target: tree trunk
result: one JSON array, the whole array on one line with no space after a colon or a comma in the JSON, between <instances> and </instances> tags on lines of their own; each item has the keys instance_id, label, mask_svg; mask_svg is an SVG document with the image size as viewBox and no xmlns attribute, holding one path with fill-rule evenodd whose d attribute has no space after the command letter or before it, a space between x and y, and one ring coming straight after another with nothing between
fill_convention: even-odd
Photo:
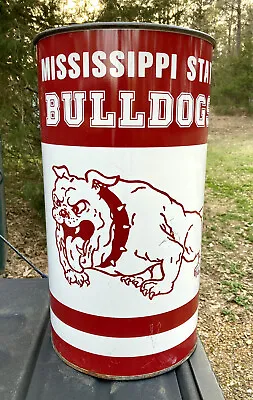
<instances>
[{"instance_id":1,"label":"tree trunk","mask_svg":"<svg viewBox=\"0 0 253 400\"><path fill-rule=\"evenodd\" d=\"M231 53L232 49L232 29L234 17L234 0L233 0L231 4L231 10L230 17L228 23L228 52Z\"/></svg>"},{"instance_id":2,"label":"tree trunk","mask_svg":"<svg viewBox=\"0 0 253 400\"><path fill-rule=\"evenodd\" d=\"M237 0L237 24L236 41L236 51L237 55L239 55L241 47L241 0Z\"/></svg>"}]
</instances>

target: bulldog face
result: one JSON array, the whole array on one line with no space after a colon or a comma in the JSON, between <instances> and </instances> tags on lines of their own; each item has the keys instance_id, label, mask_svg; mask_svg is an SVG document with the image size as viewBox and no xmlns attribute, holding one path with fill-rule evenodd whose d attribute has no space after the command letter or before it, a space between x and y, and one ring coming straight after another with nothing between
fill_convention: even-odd
<instances>
[{"instance_id":1,"label":"bulldog face","mask_svg":"<svg viewBox=\"0 0 253 400\"><path fill-rule=\"evenodd\" d=\"M79 178L70 174L66 167L53 167L56 177L55 185L52 194L53 206L52 215L57 224L62 226L64 233L65 246L66 252L70 266L75 270L79 270L81 266L94 266L96 256L96 264L102 261L100 259L106 256L106 250L100 249L105 243L109 243L112 239L113 228L111 228L112 220L109 207L105 201L100 197L99 193L102 183L94 180L89 181L88 177L84 178ZM96 255L94 255L94 250L96 250Z\"/></svg>"},{"instance_id":2,"label":"bulldog face","mask_svg":"<svg viewBox=\"0 0 253 400\"><path fill-rule=\"evenodd\" d=\"M70 175L66 167L59 168L53 167L57 177L52 195L53 201L53 216L57 223L62 224L66 224L67 227L75 229L76 234L80 228L80 223L83 221L89 221L98 229L99 219L101 224L101 218L98 211L102 206L102 202L98 194L99 186L93 188L84 180Z\"/></svg>"}]
</instances>

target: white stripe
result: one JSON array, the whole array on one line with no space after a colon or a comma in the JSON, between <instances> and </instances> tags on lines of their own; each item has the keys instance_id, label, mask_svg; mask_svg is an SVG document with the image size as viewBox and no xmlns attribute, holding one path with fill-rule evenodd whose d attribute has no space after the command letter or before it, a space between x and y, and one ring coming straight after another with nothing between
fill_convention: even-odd
<instances>
[{"instance_id":1,"label":"white stripe","mask_svg":"<svg viewBox=\"0 0 253 400\"><path fill-rule=\"evenodd\" d=\"M197 322L197 310L195 313L190 319L183 324L171 330L159 334L141 337L127 338L115 338L100 336L83 332L69 326L62 322L51 310L51 323L53 328L60 338L69 344L81 350L91 353L99 355L117 357L132 357L149 355L159 353L174 347L186 340L195 330Z\"/></svg>"}]
</instances>

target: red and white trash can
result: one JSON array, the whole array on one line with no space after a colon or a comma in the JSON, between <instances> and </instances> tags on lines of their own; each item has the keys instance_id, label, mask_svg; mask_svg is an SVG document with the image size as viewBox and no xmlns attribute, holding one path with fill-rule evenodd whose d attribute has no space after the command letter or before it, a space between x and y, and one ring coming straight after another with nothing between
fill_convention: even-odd
<instances>
[{"instance_id":1,"label":"red and white trash can","mask_svg":"<svg viewBox=\"0 0 253 400\"><path fill-rule=\"evenodd\" d=\"M35 40L37 48L39 91L45 193L51 310L52 340L55 351L69 365L88 374L110 379L135 379L153 376L176 367L191 355L196 345L196 335L201 247L201 236L208 123L210 103L211 60L214 39L198 31L163 25L127 23L93 23L52 29L38 35Z\"/></svg>"}]
</instances>

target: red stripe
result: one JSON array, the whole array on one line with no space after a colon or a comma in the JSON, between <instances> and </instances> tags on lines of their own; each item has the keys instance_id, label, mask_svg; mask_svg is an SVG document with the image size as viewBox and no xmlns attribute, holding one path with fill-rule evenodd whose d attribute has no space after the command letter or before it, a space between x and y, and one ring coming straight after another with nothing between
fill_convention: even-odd
<instances>
[{"instance_id":1,"label":"red stripe","mask_svg":"<svg viewBox=\"0 0 253 400\"><path fill-rule=\"evenodd\" d=\"M72 146L97 147L116 147L120 148L157 147L165 147L186 146L203 144L207 143L207 137L208 133L207 128L197 128L194 124L188 128L180 128L176 123L172 123L170 127L165 129L159 128L147 129L125 129L123 133L118 129L113 130L102 128L90 128L86 126L83 128L75 128L65 127L61 122L58 127L43 127L42 132L42 142L48 144Z\"/></svg>"},{"instance_id":2,"label":"red stripe","mask_svg":"<svg viewBox=\"0 0 253 400\"><path fill-rule=\"evenodd\" d=\"M196 343L197 337L196 329L184 342L173 348L153 355L134 357L113 357L97 355L83 351L72 346L60 338L52 328L52 340L56 350L65 360L77 367L87 371L90 375L107 375L109 377L117 377L123 376L127 377L149 374L164 370L174 366L186 358L192 351Z\"/></svg>"},{"instance_id":3,"label":"red stripe","mask_svg":"<svg viewBox=\"0 0 253 400\"><path fill-rule=\"evenodd\" d=\"M147 336L164 332L175 328L190 319L196 311L198 306L198 292L195 297L186 304L174 310L163 313L157 315L141 317L127 318L102 317L81 312L73 309L61 303L51 294L51 308L55 315L63 322L69 326L84 332L101 336L125 338Z\"/></svg>"}]
</instances>

